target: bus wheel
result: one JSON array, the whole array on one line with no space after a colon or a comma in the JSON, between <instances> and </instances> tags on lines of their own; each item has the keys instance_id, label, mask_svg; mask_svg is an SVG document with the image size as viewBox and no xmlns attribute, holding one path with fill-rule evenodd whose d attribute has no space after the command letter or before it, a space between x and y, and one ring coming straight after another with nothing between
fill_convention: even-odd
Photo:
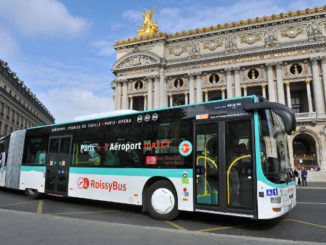
<instances>
[{"instance_id":1,"label":"bus wheel","mask_svg":"<svg viewBox=\"0 0 326 245\"><path fill-rule=\"evenodd\" d=\"M32 199L36 199L40 197L40 193L35 189L32 189L28 188L27 190L26 188L26 192L25 190L26 195Z\"/></svg>"},{"instance_id":2,"label":"bus wheel","mask_svg":"<svg viewBox=\"0 0 326 245\"><path fill-rule=\"evenodd\" d=\"M175 219L178 215L177 195L173 187L169 182L164 180L160 180L151 185L148 190L147 195L147 205L148 211L151 216L156 219L165 220L171 220Z\"/></svg>"}]
</instances>

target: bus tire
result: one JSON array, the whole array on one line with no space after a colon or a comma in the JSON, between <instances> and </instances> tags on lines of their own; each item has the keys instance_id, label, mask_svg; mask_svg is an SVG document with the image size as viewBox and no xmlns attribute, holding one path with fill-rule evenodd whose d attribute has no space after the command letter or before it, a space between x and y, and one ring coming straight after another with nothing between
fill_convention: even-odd
<instances>
[{"instance_id":1,"label":"bus tire","mask_svg":"<svg viewBox=\"0 0 326 245\"><path fill-rule=\"evenodd\" d=\"M172 184L165 180L161 180L152 184L148 189L146 197L146 203L148 211L151 216L156 219L165 220L173 220L179 215L177 197L176 192Z\"/></svg>"},{"instance_id":2,"label":"bus tire","mask_svg":"<svg viewBox=\"0 0 326 245\"><path fill-rule=\"evenodd\" d=\"M31 189L29 188L25 190L26 195L32 199L38 199L40 196L40 192L39 194L38 190L34 189Z\"/></svg>"}]
</instances>

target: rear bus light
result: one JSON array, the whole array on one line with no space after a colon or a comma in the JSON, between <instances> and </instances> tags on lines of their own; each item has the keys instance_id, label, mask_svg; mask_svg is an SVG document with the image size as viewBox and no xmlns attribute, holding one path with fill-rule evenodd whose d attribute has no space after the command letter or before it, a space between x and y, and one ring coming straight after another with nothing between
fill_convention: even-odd
<instances>
[{"instance_id":1,"label":"rear bus light","mask_svg":"<svg viewBox=\"0 0 326 245\"><path fill-rule=\"evenodd\" d=\"M272 210L275 212L280 212L281 210L281 208L273 208Z\"/></svg>"}]
</instances>

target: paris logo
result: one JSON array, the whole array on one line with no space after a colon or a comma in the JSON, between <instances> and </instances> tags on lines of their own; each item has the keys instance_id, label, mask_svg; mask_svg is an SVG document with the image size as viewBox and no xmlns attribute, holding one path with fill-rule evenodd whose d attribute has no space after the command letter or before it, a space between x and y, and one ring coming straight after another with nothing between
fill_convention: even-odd
<instances>
[{"instance_id":1,"label":"paris logo","mask_svg":"<svg viewBox=\"0 0 326 245\"><path fill-rule=\"evenodd\" d=\"M192 150L192 143L189 141L182 141L179 146L179 151L182 156L189 156L191 154Z\"/></svg>"},{"instance_id":2,"label":"paris logo","mask_svg":"<svg viewBox=\"0 0 326 245\"><path fill-rule=\"evenodd\" d=\"M78 188L81 189L88 189L89 185L89 179L85 177L84 179L84 177L80 177L78 180L77 185L78 183Z\"/></svg>"}]
</instances>

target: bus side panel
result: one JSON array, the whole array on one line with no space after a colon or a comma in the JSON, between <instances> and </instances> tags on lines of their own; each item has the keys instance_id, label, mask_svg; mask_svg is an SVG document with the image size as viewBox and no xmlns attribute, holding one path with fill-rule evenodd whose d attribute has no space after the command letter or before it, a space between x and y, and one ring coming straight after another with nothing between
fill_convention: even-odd
<instances>
[{"instance_id":1,"label":"bus side panel","mask_svg":"<svg viewBox=\"0 0 326 245\"><path fill-rule=\"evenodd\" d=\"M0 187L4 187L5 185L5 181L6 171L7 167L5 166L1 169L0 170Z\"/></svg>"},{"instance_id":2,"label":"bus side panel","mask_svg":"<svg viewBox=\"0 0 326 245\"><path fill-rule=\"evenodd\" d=\"M74 167L70 168L69 181L68 196L90 199L137 205L142 205L142 194L144 186L149 179L156 176L168 178L173 184L176 190L178 198L178 209L181 210L193 211L193 192L192 188L193 184L192 173L192 169L152 169L104 168L78 168ZM186 172L186 178L183 177Z\"/></svg>"},{"instance_id":3,"label":"bus side panel","mask_svg":"<svg viewBox=\"0 0 326 245\"><path fill-rule=\"evenodd\" d=\"M272 219L283 215L296 206L296 190L294 182L289 183L289 185L278 185L274 184L273 186L268 185L261 181L257 181L258 198L257 196L258 202L258 219Z\"/></svg>"},{"instance_id":4,"label":"bus side panel","mask_svg":"<svg viewBox=\"0 0 326 245\"><path fill-rule=\"evenodd\" d=\"M21 167L20 180L20 184L19 189L24 190L28 189L28 188L36 190L41 193L44 193L45 187L45 177L46 167L44 166L23 166Z\"/></svg>"},{"instance_id":5,"label":"bus side panel","mask_svg":"<svg viewBox=\"0 0 326 245\"><path fill-rule=\"evenodd\" d=\"M5 182L5 186L9 188L18 189L19 189L20 168L21 166L24 147L25 136L26 130L20 130L12 133L10 139L8 154L7 166Z\"/></svg>"}]
</instances>

